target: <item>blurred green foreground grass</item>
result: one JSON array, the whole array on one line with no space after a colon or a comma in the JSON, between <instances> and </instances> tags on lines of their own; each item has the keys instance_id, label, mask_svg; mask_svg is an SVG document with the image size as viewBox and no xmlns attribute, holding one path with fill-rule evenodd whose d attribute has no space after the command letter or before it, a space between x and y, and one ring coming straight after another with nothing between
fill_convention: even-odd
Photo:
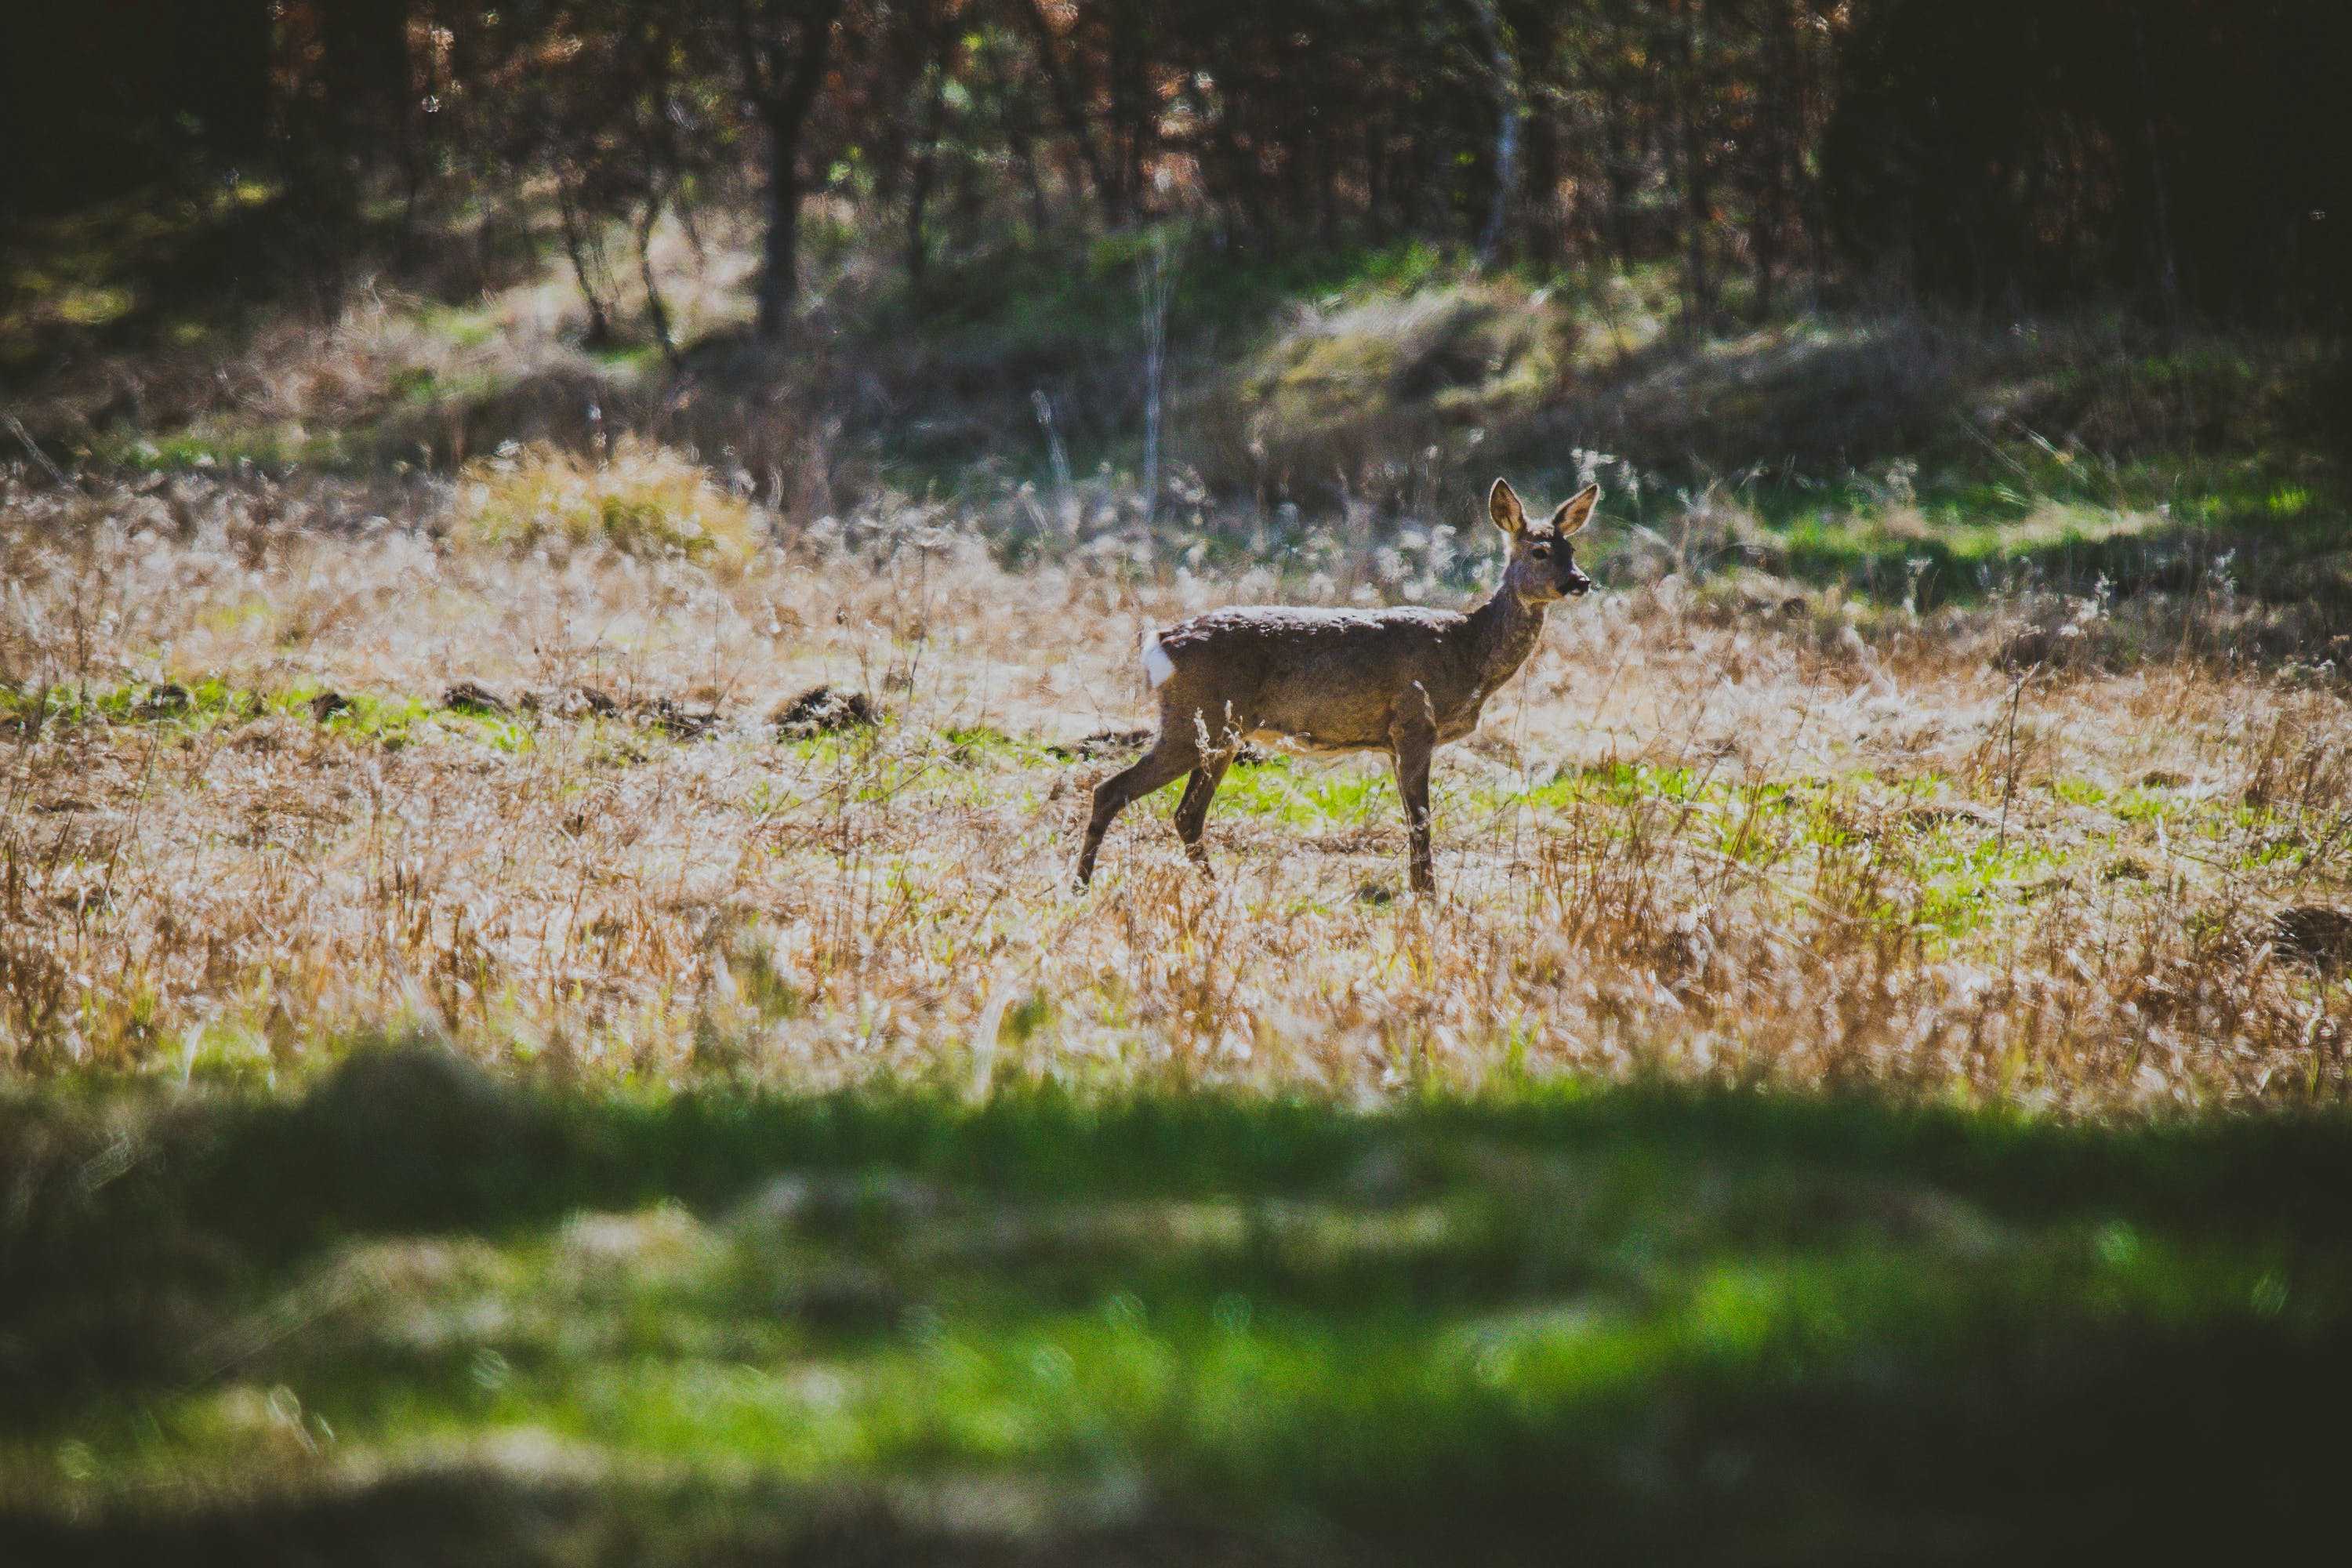
<instances>
[{"instance_id":1,"label":"blurred green foreground grass","mask_svg":"<svg viewBox=\"0 0 2352 1568\"><path fill-rule=\"evenodd\" d=\"M719 1089L636 1097L505 1086L429 1047L360 1052L303 1098L178 1097L87 1083L0 1098L0 1563L1081 1563L2039 1560L2093 1548L2235 1552L2335 1520L2352 1342L2352 1122L2242 1119L2103 1130L1834 1099L1559 1088L1508 1100L1420 1102L1376 1111L1199 1095L1099 1103L1024 1090L975 1106L918 1092L789 1100Z\"/></svg>"}]
</instances>

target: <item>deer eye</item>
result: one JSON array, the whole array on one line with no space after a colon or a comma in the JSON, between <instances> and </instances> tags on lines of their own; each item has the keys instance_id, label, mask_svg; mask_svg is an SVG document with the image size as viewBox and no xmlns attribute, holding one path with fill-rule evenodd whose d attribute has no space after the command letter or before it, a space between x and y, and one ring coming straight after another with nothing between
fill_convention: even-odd
<instances>
[{"instance_id":1,"label":"deer eye","mask_svg":"<svg viewBox=\"0 0 2352 1568\"><path fill-rule=\"evenodd\" d=\"M1550 546L1547 543L1538 542L1531 546L1530 552L1532 556L1538 559L1548 559L1550 553Z\"/></svg>"}]
</instances>

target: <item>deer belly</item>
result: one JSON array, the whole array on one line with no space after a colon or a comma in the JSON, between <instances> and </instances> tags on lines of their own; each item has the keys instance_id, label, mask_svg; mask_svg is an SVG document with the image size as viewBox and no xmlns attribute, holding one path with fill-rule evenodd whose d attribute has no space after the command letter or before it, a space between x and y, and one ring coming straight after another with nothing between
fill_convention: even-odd
<instances>
[{"instance_id":1,"label":"deer belly","mask_svg":"<svg viewBox=\"0 0 2352 1568\"><path fill-rule=\"evenodd\" d=\"M1301 755L1331 755L1370 750L1391 750L1391 741L1386 732L1367 732L1367 726L1336 727L1262 723L1246 731L1246 740ZM1438 714L1437 741L1442 743L1456 741L1473 732L1480 721L1482 702Z\"/></svg>"},{"instance_id":2,"label":"deer belly","mask_svg":"<svg viewBox=\"0 0 2352 1568\"><path fill-rule=\"evenodd\" d=\"M1344 739L1322 734L1272 728L1258 728L1248 732L1246 738L1252 742L1288 752L1304 756L1329 756L1387 747L1386 740Z\"/></svg>"}]
</instances>

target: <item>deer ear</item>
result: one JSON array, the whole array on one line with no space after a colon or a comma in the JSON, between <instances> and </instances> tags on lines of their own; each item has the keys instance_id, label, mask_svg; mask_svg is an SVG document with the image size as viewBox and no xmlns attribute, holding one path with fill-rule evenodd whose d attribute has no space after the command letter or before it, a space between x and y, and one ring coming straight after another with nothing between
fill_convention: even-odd
<instances>
[{"instance_id":1,"label":"deer ear","mask_svg":"<svg viewBox=\"0 0 2352 1568\"><path fill-rule=\"evenodd\" d=\"M1570 536L1581 531L1589 521L1601 493L1597 484L1588 484L1581 491L1559 506L1550 520L1554 532L1562 537Z\"/></svg>"},{"instance_id":2,"label":"deer ear","mask_svg":"<svg viewBox=\"0 0 2352 1568\"><path fill-rule=\"evenodd\" d=\"M1527 521L1520 499L1506 479L1497 478L1491 488L1488 500L1490 514L1496 525L1508 534L1517 535L1526 531Z\"/></svg>"}]
</instances>

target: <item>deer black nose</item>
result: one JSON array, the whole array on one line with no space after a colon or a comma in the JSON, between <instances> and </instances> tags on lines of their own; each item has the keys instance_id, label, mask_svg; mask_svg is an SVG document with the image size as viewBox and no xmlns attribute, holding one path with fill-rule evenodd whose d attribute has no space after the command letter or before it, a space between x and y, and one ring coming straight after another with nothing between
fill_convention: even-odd
<instances>
[{"instance_id":1,"label":"deer black nose","mask_svg":"<svg viewBox=\"0 0 2352 1568\"><path fill-rule=\"evenodd\" d=\"M1581 596L1589 593L1593 585L1590 578L1580 572L1573 574L1566 583L1566 590L1571 596Z\"/></svg>"}]
</instances>

